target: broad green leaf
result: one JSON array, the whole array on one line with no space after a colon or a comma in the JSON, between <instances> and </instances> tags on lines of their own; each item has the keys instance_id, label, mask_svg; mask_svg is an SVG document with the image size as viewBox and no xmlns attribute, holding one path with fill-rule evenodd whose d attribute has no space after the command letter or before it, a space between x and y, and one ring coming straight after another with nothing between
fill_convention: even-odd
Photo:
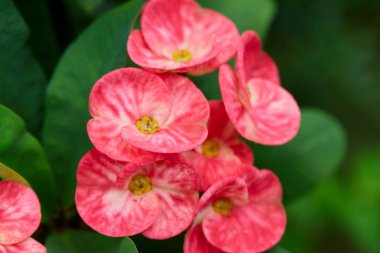
<instances>
[{"instance_id":1,"label":"broad green leaf","mask_svg":"<svg viewBox=\"0 0 380 253\"><path fill-rule=\"evenodd\" d=\"M5 180L14 181L27 186L30 187L30 184L19 174L13 170L6 166L2 163L0 161L0 180Z\"/></svg>"},{"instance_id":2,"label":"broad green leaf","mask_svg":"<svg viewBox=\"0 0 380 253\"><path fill-rule=\"evenodd\" d=\"M11 0L2 0L0 3L0 92L0 103L3 104L13 110L25 120L28 129L34 134L39 134L42 120L43 104L43 100L46 80L43 72L40 66L35 59L30 49L26 44L29 35L29 31L20 14Z\"/></svg>"},{"instance_id":3,"label":"broad green leaf","mask_svg":"<svg viewBox=\"0 0 380 253\"><path fill-rule=\"evenodd\" d=\"M77 231L67 231L63 234L57 235L53 235L48 238L46 243L47 251L50 253L84 253L88 252L95 253L138 253L136 247L131 239L127 237L125 238L113 238L101 235L93 232Z\"/></svg>"},{"instance_id":4,"label":"broad green leaf","mask_svg":"<svg viewBox=\"0 0 380 253\"><path fill-rule=\"evenodd\" d=\"M346 147L346 141L344 131L339 123L331 116L321 111L314 109L304 109L302 112L302 121L300 130L297 136L289 143L281 146L269 146L253 145L253 149L255 156L255 165L261 168L267 168L273 170L280 178L283 186L284 194L284 201L287 202L291 201L313 189L319 183L325 180L337 170L344 156Z\"/></svg>"},{"instance_id":5,"label":"broad green leaf","mask_svg":"<svg viewBox=\"0 0 380 253\"><path fill-rule=\"evenodd\" d=\"M67 50L61 60L48 87L46 103L47 115L44 124L43 138L44 146L56 177L60 193L64 206L69 207L74 203L75 177L77 164L84 153L92 148L86 132L86 124L89 118L88 105L88 99L91 88L100 77L110 71L124 66L126 61L126 44L127 38L144 2L140 0L135 0L127 3L105 15L91 25Z\"/></svg>"},{"instance_id":6,"label":"broad green leaf","mask_svg":"<svg viewBox=\"0 0 380 253\"><path fill-rule=\"evenodd\" d=\"M235 1L227 0L199 0L200 4L204 7L210 8L220 12L228 17L235 23L241 33L246 30L255 30L260 36L264 38L267 32L272 20L276 10L276 6L274 0L233 0Z\"/></svg>"},{"instance_id":7,"label":"broad green leaf","mask_svg":"<svg viewBox=\"0 0 380 253\"><path fill-rule=\"evenodd\" d=\"M46 221L49 219L51 212L56 211L56 190L53 176L42 148L38 141L30 134L26 131L24 122L20 117L10 110L2 105L0 105L0 131L1 135L0 142L0 162L6 166L14 170L28 181L39 197L42 207L43 217Z\"/></svg>"}]
</instances>

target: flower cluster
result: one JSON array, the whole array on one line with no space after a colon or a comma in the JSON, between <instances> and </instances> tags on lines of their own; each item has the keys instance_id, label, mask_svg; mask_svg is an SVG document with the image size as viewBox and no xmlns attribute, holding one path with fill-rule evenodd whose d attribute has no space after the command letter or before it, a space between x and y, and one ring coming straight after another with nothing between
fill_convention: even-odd
<instances>
[{"instance_id":1,"label":"flower cluster","mask_svg":"<svg viewBox=\"0 0 380 253\"><path fill-rule=\"evenodd\" d=\"M289 141L297 134L300 123L300 110L294 98L281 86L277 67L271 57L263 51L258 35L252 31L245 31L241 37L234 23L220 13L200 7L195 0L151 0L146 3L141 16L141 30L132 31L127 42L127 51L132 60L144 69L132 68L121 68L106 74L97 81L91 91L89 102L91 118L87 126L88 135L95 148L84 155L79 164L77 173L76 206L81 217L93 229L105 235L119 237L134 235L140 233L151 239L166 239L179 234L187 229L184 246L184 253L252 253L264 251L274 246L283 235L286 223L286 216L282 203L282 189L278 178L269 170L253 167L254 157L251 150L240 137L265 145L280 145ZM189 78L180 74L201 75L212 72L219 68L219 83L223 101L207 101L203 94ZM236 55L236 73L226 62ZM204 193L199 200L199 191Z\"/></svg>"},{"instance_id":2,"label":"flower cluster","mask_svg":"<svg viewBox=\"0 0 380 253\"><path fill-rule=\"evenodd\" d=\"M41 207L37 196L29 187L13 181L0 181L0 253L45 253L46 251L45 247L30 237L37 229L41 221Z\"/></svg>"}]
</instances>

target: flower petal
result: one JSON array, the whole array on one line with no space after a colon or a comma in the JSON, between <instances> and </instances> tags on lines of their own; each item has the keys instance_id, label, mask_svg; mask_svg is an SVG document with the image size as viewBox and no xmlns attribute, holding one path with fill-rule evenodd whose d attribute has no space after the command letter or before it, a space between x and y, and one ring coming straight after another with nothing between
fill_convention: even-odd
<instances>
[{"instance_id":1,"label":"flower petal","mask_svg":"<svg viewBox=\"0 0 380 253\"><path fill-rule=\"evenodd\" d=\"M263 79L251 79L247 84L250 96L250 117L254 126L254 131L252 132L240 133L246 138L261 144L268 145L282 145L294 138L298 131L300 126L301 114L297 103L291 94L283 88Z\"/></svg>"},{"instance_id":2,"label":"flower petal","mask_svg":"<svg viewBox=\"0 0 380 253\"><path fill-rule=\"evenodd\" d=\"M204 235L201 224L197 224L188 230L185 236L184 247L183 246L184 253L225 253L219 249L214 247L213 245L208 242Z\"/></svg>"},{"instance_id":3,"label":"flower petal","mask_svg":"<svg viewBox=\"0 0 380 253\"><path fill-rule=\"evenodd\" d=\"M241 88L237 77L232 69L229 65L225 64L220 67L219 74L219 83L222 96L227 114L233 124L238 132L245 138L251 140L245 136L251 136L254 132L254 126L248 111L249 107L249 103L247 95Z\"/></svg>"},{"instance_id":4,"label":"flower petal","mask_svg":"<svg viewBox=\"0 0 380 253\"><path fill-rule=\"evenodd\" d=\"M286 220L286 215L283 206L279 203L250 203L248 204L234 207L231 214L228 216L218 214L214 212L207 213L202 223L205 236L210 243L215 246L226 252L253 253L266 251L275 245L281 238L285 230Z\"/></svg>"},{"instance_id":5,"label":"flower petal","mask_svg":"<svg viewBox=\"0 0 380 253\"><path fill-rule=\"evenodd\" d=\"M165 0L154 0L148 2L144 8L141 18L141 24L143 36L146 42L149 46L156 54L160 54L168 59L172 58L173 53L175 50L186 49L187 43L192 33L192 27L194 23L196 12L199 11L200 7L195 1L173 0L169 1Z\"/></svg>"},{"instance_id":6,"label":"flower petal","mask_svg":"<svg viewBox=\"0 0 380 253\"><path fill-rule=\"evenodd\" d=\"M0 244L7 245L17 243L24 240L32 235L37 229L41 221L41 207L37 196L32 189L19 183L11 181L0 181Z\"/></svg>"},{"instance_id":7,"label":"flower petal","mask_svg":"<svg viewBox=\"0 0 380 253\"><path fill-rule=\"evenodd\" d=\"M159 206L157 198L152 192L137 196L133 194L128 190L117 186L117 176L122 169L124 164L113 160L95 150L90 150L82 159L79 164L77 174L77 185L75 199L78 212L84 221L92 228L100 233L110 236L119 237L130 236L142 232L152 224L159 214Z\"/></svg>"},{"instance_id":8,"label":"flower petal","mask_svg":"<svg viewBox=\"0 0 380 253\"><path fill-rule=\"evenodd\" d=\"M239 77L242 84L246 84L250 79L255 78L260 78L268 80L275 84L280 85L280 80L277 66L273 60L268 54L263 51L261 42L259 36L253 31L247 31L242 34L241 40L236 59L236 69Z\"/></svg>"},{"instance_id":9,"label":"flower petal","mask_svg":"<svg viewBox=\"0 0 380 253\"><path fill-rule=\"evenodd\" d=\"M240 252L244 253L252 252L252 253L264 251L274 246L281 238L285 230L286 222L286 214L281 202L282 189L278 179L270 170L252 170L247 172L245 179L248 185L249 199L248 203L233 208L231 215L227 216L221 215L214 212L208 212L203 219L203 230L207 239L212 244L227 252Z\"/></svg>"},{"instance_id":10,"label":"flower petal","mask_svg":"<svg viewBox=\"0 0 380 253\"><path fill-rule=\"evenodd\" d=\"M198 207L199 212L202 212L204 208L207 211L211 206L213 202L219 199L227 199L232 200L234 204L240 205L246 203L248 199L248 191L246 182L242 179L238 177L229 177L215 183L205 191L199 202ZM208 210L212 212L214 211Z\"/></svg>"},{"instance_id":11,"label":"flower petal","mask_svg":"<svg viewBox=\"0 0 380 253\"><path fill-rule=\"evenodd\" d=\"M93 119L89 121L87 129L90 138L95 147L101 151L114 159L128 161L139 158L139 156L149 156L151 153L142 151L130 146L121 136L122 128L128 126L136 128L135 124L137 120L144 116L148 116L154 118L160 126L166 121L171 109L170 94L166 84L156 75L136 68L126 68L113 71L105 75L96 83L91 92L90 97L90 111Z\"/></svg>"},{"instance_id":12,"label":"flower petal","mask_svg":"<svg viewBox=\"0 0 380 253\"><path fill-rule=\"evenodd\" d=\"M249 195L249 201L256 203L263 203L267 202L274 203L281 203L282 197L282 190L281 183L277 177L272 171L263 169L258 172L260 173L247 173L245 179L247 183L248 187Z\"/></svg>"},{"instance_id":13,"label":"flower petal","mask_svg":"<svg viewBox=\"0 0 380 253\"><path fill-rule=\"evenodd\" d=\"M205 55L203 49L211 46L205 46L212 41L215 44L219 44L220 51L216 57L205 64L206 65L190 71L189 74L194 75L201 75L212 72L222 64L226 63L229 60L235 55L239 44L239 33L234 23L223 15L215 11L208 9L203 9L197 13L196 20L194 23L192 34L189 41L189 49L196 55Z\"/></svg>"},{"instance_id":14,"label":"flower petal","mask_svg":"<svg viewBox=\"0 0 380 253\"><path fill-rule=\"evenodd\" d=\"M177 235L186 229L191 223L194 217L199 197L198 191L199 189L199 179L196 171L178 154L168 156L166 159L158 161L152 164L144 166L142 170L144 170L146 175L152 180L153 187L153 191L157 197L161 210L160 214L150 228L143 232L146 237L154 239L165 239Z\"/></svg>"},{"instance_id":15,"label":"flower petal","mask_svg":"<svg viewBox=\"0 0 380 253\"><path fill-rule=\"evenodd\" d=\"M32 238L27 238L27 239L17 243L10 245L0 245L0 252L3 253L46 253L46 248L41 244ZM1 251L3 247L4 251Z\"/></svg>"},{"instance_id":16,"label":"flower petal","mask_svg":"<svg viewBox=\"0 0 380 253\"><path fill-rule=\"evenodd\" d=\"M141 149L161 153L176 153L192 149L198 146L204 141L207 136L207 129L206 124L209 117L209 106L207 101L203 94L188 78L174 74L164 74L160 76L166 83L170 90L172 105L172 109L169 117L163 125L160 125L160 130L154 134L146 135L140 132L133 126L125 126L122 132L122 137L132 145Z\"/></svg>"}]
</instances>

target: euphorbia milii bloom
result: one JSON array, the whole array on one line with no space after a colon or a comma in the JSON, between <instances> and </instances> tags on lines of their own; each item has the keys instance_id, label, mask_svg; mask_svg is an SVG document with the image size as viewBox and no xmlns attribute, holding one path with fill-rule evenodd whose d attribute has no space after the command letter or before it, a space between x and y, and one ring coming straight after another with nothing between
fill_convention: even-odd
<instances>
[{"instance_id":1,"label":"euphorbia milii bloom","mask_svg":"<svg viewBox=\"0 0 380 253\"><path fill-rule=\"evenodd\" d=\"M279 85L277 70L273 62L262 50L258 50L258 40L257 35L247 32L243 34L236 61L237 71L237 76L228 64L220 66L219 78L219 82L222 95L226 110L229 117L239 133L245 138L254 142L266 145L281 145L293 139L298 132L300 125L300 120L301 116L299 108L295 100L291 94Z\"/></svg>"},{"instance_id":2,"label":"euphorbia milii bloom","mask_svg":"<svg viewBox=\"0 0 380 253\"><path fill-rule=\"evenodd\" d=\"M210 118L208 122L208 138L199 146L193 150L185 152L183 154L198 172L200 174L201 182L201 190L204 191L215 182L229 176L238 176L243 173L245 167L240 164L253 164L253 155L251 149L240 139L238 134L228 117L225 110L223 102L214 100L215 101L210 101Z\"/></svg>"},{"instance_id":3,"label":"euphorbia milii bloom","mask_svg":"<svg viewBox=\"0 0 380 253\"><path fill-rule=\"evenodd\" d=\"M193 0L152 0L148 2L143 10L141 18L141 30L134 30L129 37L127 45L128 54L135 63L145 68L159 72L187 72L193 75L200 75L214 71L217 67L226 62L234 56L237 49L239 38L239 33L234 23L224 16L219 13L209 9L203 9Z\"/></svg>"},{"instance_id":4,"label":"euphorbia milii bloom","mask_svg":"<svg viewBox=\"0 0 380 253\"><path fill-rule=\"evenodd\" d=\"M154 239L164 239L177 235L187 228L192 222L196 209L198 198L199 179L197 174L184 158L177 154L166 155L165 158L159 156L142 164L125 163L113 160L98 151L93 149L84 156L79 164L77 174L77 186L75 199L78 212L84 221L95 230L108 236L119 237L131 236L142 232L147 237Z\"/></svg>"},{"instance_id":5,"label":"euphorbia milii bloom","mask_svg":"<svg viewBox=\"0 0 380 253\"><path fill-rule=\"evenodd\" d=\"M97 81L90 94L90 112L93 118L88 122L87 129L90 139L97 149L108 156L116 160L137 162L151 156L151 152L166 153L176 153L192 149L200 145L207 136L207 121L209 117L209 107L208 102L201 91L186 77L174 74L165 74L159 75L135 68L124 68L110 72Z\"/></svg>"},{"instance_id":6,"label":"euphorbia milii bloom","mask_svg":"<svg viewBox=\"0 0 380 253\"><path fill-rule=\"evenodd\" d=\"M41 220L41 207L37 196L31 188L16 182L10 181L0 181L0 253L42 253L46 252L45 247L30 237L37 229Z\"/></svg>"},{"instance_id":7,"label":"euphorbia milii bloom","mask_svg":"<svg viewBox=\"0 0 380 253\"><path fill-rule=\"evenodd\" d=\"M227 178L212 185L204 194L201 198L199 204L199 213L192 227L186 234L184 246L184 253L229 253L233 252L246 253L255 253L262 252L271 248L280 240L284 232L286 224L286 213L281 203L282 193L282 189L279 180L273 173L268 170L259 170L253 169L247 172L245 179L234 177Z\"/></svg>"}]
</instances>

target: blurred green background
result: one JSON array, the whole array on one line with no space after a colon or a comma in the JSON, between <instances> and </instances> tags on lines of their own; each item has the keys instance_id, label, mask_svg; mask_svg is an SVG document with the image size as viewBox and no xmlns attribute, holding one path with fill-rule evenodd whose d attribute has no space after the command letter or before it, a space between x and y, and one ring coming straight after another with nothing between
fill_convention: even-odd
<instances>
[{"instance_id":1,"label":"blurred green background","mask_svg":"<svg viewBox=\"0 0 380 253\"><path fill-rule=\"evenodd\" d=\"M347 153L343 163L334 175L307 195L287 205L288 219L288 227L280 246L289 252L298 253L380 253L380 6L380 1L372 0L276 0L200 0L201 3L219 10L241 25L240 30L255 28L263 38L265 48L278 64L283 84L294 96L302 107L316 107L328 112L336 117L346 130L348 141ZM15 2L30 30L29 45L45 73L47 81L51 78L57 62L68 47L89 24L107 11L125 2L118 0L16 0ZM138 248L147 241L140 237L134 238ZM30 131L36 136L41 136L40 127L36 126ZM255 15L250 15L250 10L254 10ZM157 247L154 241L152 248Z\"/></svg>"}]
</instances>

